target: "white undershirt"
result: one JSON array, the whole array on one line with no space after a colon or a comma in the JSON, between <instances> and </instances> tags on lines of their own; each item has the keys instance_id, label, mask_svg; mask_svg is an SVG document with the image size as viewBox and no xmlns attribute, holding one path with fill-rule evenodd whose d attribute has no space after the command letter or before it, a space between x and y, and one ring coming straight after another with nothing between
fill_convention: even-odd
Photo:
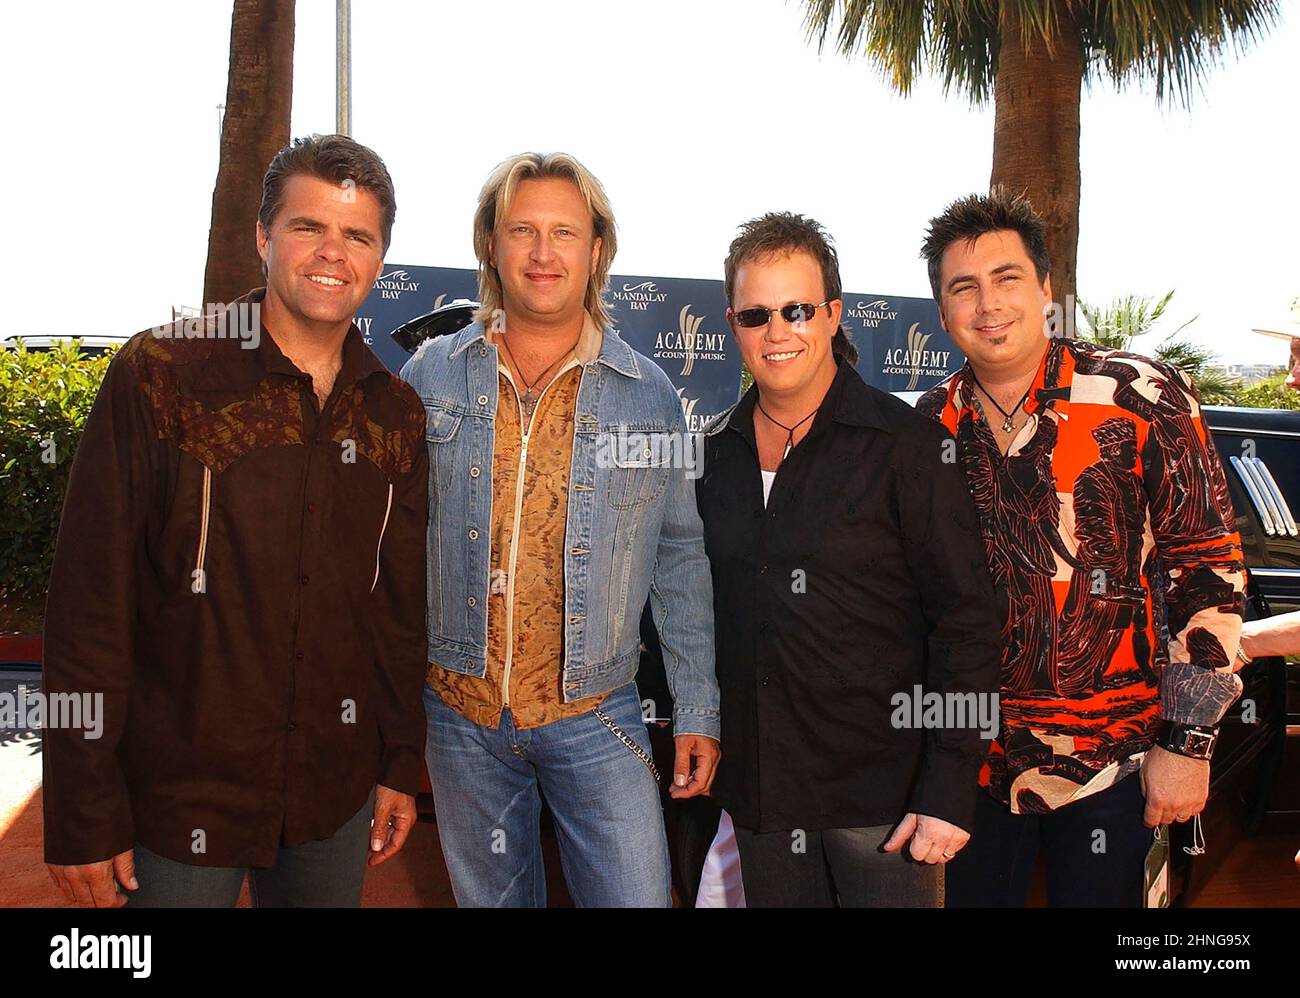
<instances>
[{"instance_id":1,"label":"white undershirt","mask_svg":"<svg viewBox=\"0 0 1300 998\"><path fill-rule=\"evenodd\" d=\"M761 470L763 486L764 504L766 506L775 477L776 471L771 471Z\"/></svg>"}]
</instances>

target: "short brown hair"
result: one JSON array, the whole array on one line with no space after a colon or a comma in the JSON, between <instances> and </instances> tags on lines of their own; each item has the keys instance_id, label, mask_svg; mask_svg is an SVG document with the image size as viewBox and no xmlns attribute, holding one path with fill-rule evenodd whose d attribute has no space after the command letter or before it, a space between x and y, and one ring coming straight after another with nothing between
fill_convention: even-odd
<instances>
[{"instance_id":1,"label":"short brown hair","mask_svg":"<svg viewBox=\"0 0 1300 998\"><path fill-rule=\"evenodd\" d=\"M819 265L823 279L823 295L827 301L842 298L842 289L837 254L831 237L816 220L792 212L771 212L741 224L739 233L731 244L724 265L724 290L728 305L734 305L735 282L739 267L746 262L776 255L784 256L797 252L808 253ZM845 357L850 364L856 364L858 354L841 325L832 339L833 352Z\"/></svg>"},{"instance_id":2,"label":"short brown hair","mask_svg":"<svg viewBox=\"0 0 1300 998\"><path fill-rule=\"evenodd\" d=\"M936 303L940 300L940 266L943 253L953 243L963 239L972 244L981 236L995 231L1013 231L1019 235L1034 266L1039 284L1043 283L1050 271L1050 258L1047 246L1047 227L1041 216L1036 213L1026 197L1012 194L1002 185L995 185L987 195L973 194L950 203L942 214L930 220L921 254L927 261L928 275Z\"/></svg>"},{"instance_id":3,"label":"short brown hair","mask_svg":"<svg viewBox=\"0 0 1300 998\"><path fill-rule=\"evenodd\" d=\"M294 139L291 144L281 149L272 160L264 176L263 193L258 219L264 230L269 231L279 209L286 181L293 175L307 175L341 186L350 182L355 188L367 191L376 199L381 210L382 249L385 254L389 246L396 209L392 179L382 159L370 149L345 136L336 134L324 135L314 134L308 137Z\"/></svg>"}]
</instances>

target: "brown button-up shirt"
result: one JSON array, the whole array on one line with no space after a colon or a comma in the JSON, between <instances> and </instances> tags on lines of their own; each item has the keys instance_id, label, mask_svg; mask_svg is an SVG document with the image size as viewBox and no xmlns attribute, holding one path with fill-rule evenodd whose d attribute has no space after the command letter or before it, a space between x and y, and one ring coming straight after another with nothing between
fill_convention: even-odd
<instances>
[{"instance_id":1,"label":"brown button-up shirt","mask_svg":"<svg viewBox=\"0 0 1300 998\"><path fill-rule=\"evenodd\" d=\"M201 866L271 866L279 848L329 837L364 804L374 783L414 794L420 781L424 724L419 696L425 657L425 545L428 478L423 409L412 389L385 370L352 327L332 394L320 411L309 379L285 357L263 327L256 350L237 339L187 338L179 324L162 335L139 333L115 355L79 443L69 482L49 591L45 635L44 692L102 695L102 737L86 739L82 730L46 729L44 736L45 860L58 864L95 863L140 843L166 858Z\"/></svg>"},{"instance_id":2,"label":"brown button-up shirt","mask_svg":"<svg viewBox=\"0 0 1300 998\"><path fill-rule=\"evenodd\" d=\"M507 365L499 362L499 390L493 460L490 573L486 675L480 678L429 665L428 685L453 709L472 722L492 729L498 726L503 708L508 706L517 729L536 727L592 710L604 701L604 695L564 703L561 681L564 627L564 545L577 396L583 365L599 356L601 333L588 316L573 355L541 393L530 423Z\"/></svg>"}]
</instances>

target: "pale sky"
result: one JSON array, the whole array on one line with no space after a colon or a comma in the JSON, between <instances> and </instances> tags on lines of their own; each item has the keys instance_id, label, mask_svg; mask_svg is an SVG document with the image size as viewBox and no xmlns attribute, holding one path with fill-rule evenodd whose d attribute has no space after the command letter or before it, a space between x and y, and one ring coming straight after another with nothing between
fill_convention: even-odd
<instances>
[{"instance_id":1,"label":"pale sky","mask_svg":"<svg viewBox=\"0 0 1300 998\"><path fill-rule=\"evenodd\" d=\"M353 135L383 156L395 179L398 211L389 263L472 267L470 228L477 191L495 162L521 149L569 150L600 176L613 201L621 233L616 273L721 279L721 260L739 222L768 210L795 210L818 218L837 239L846 290L923 297L930 293L918 251L926 221L953 198L988 186L994 116L924 80L909 98L897 97L865 62L817 52L804 39L796 0L685 0L529 3L512 0L425 3L353 0ZM199 305L218 152L218 105L225 101L231 4L220 0L7 5L0 56L5 152L0 165L11 221L3 268L13 282L0 333L134 332L168 318L171 304ZM1191 330L1226 362L1284 362L1286 345L1250 334L1250 325L1284 315L1300 289L1300 207L1297 203L1300 4L1287 0L1282 22L1262 43L1214 68L1192 110L1159 108L1150 93L1096 86L1083 103L1080 293L1090 300L1177 289L1167 328L1199 313ZM298 0L292 134L334 131L334 2Z\"/></svg>"}]
</instances>

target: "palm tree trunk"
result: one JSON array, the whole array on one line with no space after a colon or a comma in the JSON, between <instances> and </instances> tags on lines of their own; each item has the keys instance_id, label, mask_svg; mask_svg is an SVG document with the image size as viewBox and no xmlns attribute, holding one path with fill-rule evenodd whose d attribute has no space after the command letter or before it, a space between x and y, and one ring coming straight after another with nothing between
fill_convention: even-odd
<instances>
[{"instance_id":1,"label":"palm tree trunk","mask_svg":"<svg viewBox=\"0 0 1300 998\"><path fill-rule=\"evenodd\" d=\"M255 227L265 171L275 153L289 142L295 27L295 0L235 0L232 21L227 93L218 174L214 191L203 303L226 303L263 282L260 259L255 248Z\"/></svg>"},{"instance_id":2,"label":"palm tree trunk","mask_svg":"<svg viewBox=\"0 0 1300 998\"><path fill-rule=\"evenodd\" d=\"M1080 38L1068 0L1054 0L1055 29L1051 52L1037 31L1025 43L1017 1L1004 0L1000 9L1000 44L995 82L995 120L991 184L1002 184L1016 193L1024 193L1047 222L1053 297L1073 327L1080 196L1080 103L1084 64Z\"/></svg>"}]
</instances>

